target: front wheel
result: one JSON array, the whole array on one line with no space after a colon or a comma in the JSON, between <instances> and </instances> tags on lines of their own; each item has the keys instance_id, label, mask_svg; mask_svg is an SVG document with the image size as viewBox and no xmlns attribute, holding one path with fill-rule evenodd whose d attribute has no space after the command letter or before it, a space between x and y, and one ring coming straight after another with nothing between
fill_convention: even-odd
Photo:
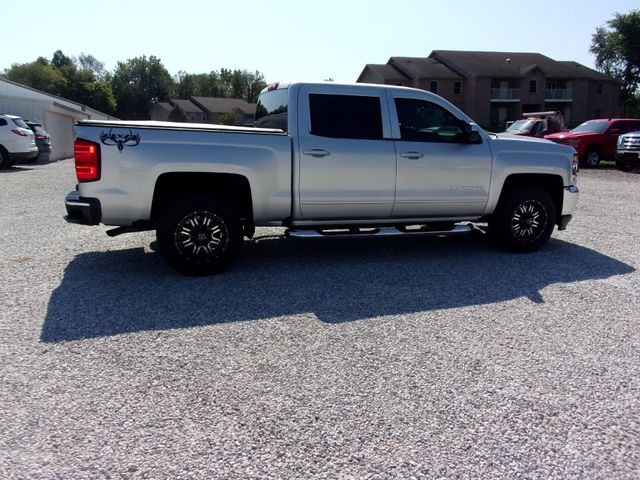
<instances>
[{"instance_id":1,"label":"front wheel","mask_svg":"<svg viewBox=\"0 0 640 480\"><path fill-rule=\"evenodd\" d=\"M598 166L600 162L600 155L597 149L591 148L585 153L584 158L583 164L587 167L594 168Z\"/></svg>"},{"instance_id":2,"label":"front wheel","mask_svg":"<svg viewBox=\"0 0 640 480\"><path fill-rule=\"evenodd\" d=\"M548 193L541 189L534 187L523 187L519 189L513 189L505 194L489 223L489 233L494 242L502 248L515 252L532 252L541 248L548 240L555 226L556 213L554 205Z\"/></svg>"},{"instance_id":3,"label":"front wheel","mask_svg":"<svg viewBox=\"0 0 640 480\"><path fill-rule=\"evenodd\" d=\"M227 269L235 259L242 244L242 226L239 218L229 206L208 198L186 199L168 209L159 221L156 234L160 252L164 259L175 269L183 274L200 276L218 273Z\"/></svg>"}]
</instances>

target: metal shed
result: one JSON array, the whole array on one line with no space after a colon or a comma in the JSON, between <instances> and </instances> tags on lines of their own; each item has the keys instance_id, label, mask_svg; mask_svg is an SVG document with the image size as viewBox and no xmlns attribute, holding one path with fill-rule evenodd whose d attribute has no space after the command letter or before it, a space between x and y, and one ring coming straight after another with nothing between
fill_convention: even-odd
<instances>
[{"instance_id":1,"label":"metal shed","mask_svg":"<svg viewBox=\"0 0 640 480\"><path fill-rule=\"evenodd\" d=\"M51 138L52 150L50 160L59 160L73 156L73 144L74 138L73 125L76 121L88 119L103 120L115 119L115 118L84 105L50 94L4 79L0 77L0 113L17 115L27 120L43 123Z\"/></svg>"}]
</instances>

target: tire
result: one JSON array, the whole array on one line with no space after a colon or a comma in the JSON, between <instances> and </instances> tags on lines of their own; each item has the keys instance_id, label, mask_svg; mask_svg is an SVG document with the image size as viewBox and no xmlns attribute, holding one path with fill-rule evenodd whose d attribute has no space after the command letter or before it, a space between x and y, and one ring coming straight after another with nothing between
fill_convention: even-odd
<instances>
[{"instance_id":1,"label":"tire","mask_svg":"<svg viewBox=\"0 0 640 480\"><path fill-rule=\"evenodd\" d=\"M632 166L621 162L617 162L616 164L616 168L621 171L627 172L632 170L633 167Z\"/></svg>"},{"instance_id":2,"label":"tire","mask_svg":"<svg viewBox=\"0 0 640 480\"><path fill-rule=\"evenodd\" d=\"M236 258L243 241L243 229L239 218L229 206L208 198L194 198L184 200L169 208L160 219L156 232L159 251L166 262L176 270L186 275L201 276L219 273L227 269Z\"/></svg>"},{"instance_id":3,"label":"tire","mask_svg":"<svg viewBox=\"0 0 640 480\"><path fill-rule=\"evenodd\" d=\"M590 168L594 168L598 166L600 162L600 155L597 149L593 148L589 148L584 154L583 163L584 166Z\"/></svg>"},{"instance_id":4,"label":"tire","mask_svg":"<svg viewBox=\"0 0 640 480\"><path fill-rule=\"evenodd\" d=\"M0 146L0 168L9 168L15 165L17 161L13 160L10 160L9 154L8 153L4 147Z\"/></svg>"},{"instance_id":5,"label":"tire","mask_svg":"<svg viewBox=\"0 0 640 480\"><path fill-rule=\"evenodd\" d=\"M512 252L524 253L536 251L546 243L551 235L556 221L556 210L553 202L547 192L537 187L521 187L509 190L501 200L496 211L489 222L489 234L491 238L499 247Z\"/></svg>"}]
</instances>

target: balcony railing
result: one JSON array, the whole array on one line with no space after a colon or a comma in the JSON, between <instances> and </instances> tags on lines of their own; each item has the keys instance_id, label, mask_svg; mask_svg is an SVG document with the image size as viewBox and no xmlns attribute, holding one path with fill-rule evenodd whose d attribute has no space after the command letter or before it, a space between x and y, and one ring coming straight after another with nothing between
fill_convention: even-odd
<instances>
[{"instance_id":1,"label":"balcony railing","mask_svg":"<svg viewBox=\"0 0 640 480\"><path fill-rule=\"evenodd\" d=\"M491 88L491 100L516 101L520 100L520 88Z\"/></svg>"},{"instance_id":2,"label":"balcony railing","mask_svg":"<svg viewBox=\"0 0 640 480\"><path fill-rule=\"evenodd\" d=\"M545 100L549 101L550 100L573 100L573 89L545 89Z\"/></svg>"}]
</instances>

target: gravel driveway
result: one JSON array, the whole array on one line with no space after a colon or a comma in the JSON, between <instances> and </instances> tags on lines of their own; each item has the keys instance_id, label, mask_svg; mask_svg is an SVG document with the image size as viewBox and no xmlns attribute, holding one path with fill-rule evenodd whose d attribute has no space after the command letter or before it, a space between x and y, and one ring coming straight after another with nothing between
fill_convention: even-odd
<instances>
[{"instance_id":1,"label":"gravel driveway","mask_svg":"<svg viewBox=\"0 0 640 480\"><path fill-rule=\"evenodd\" d=\"M286 240L281 229L259 229L231 272L211 278L185 278L168 269L154 249L152 232L108 238L103 227L65 225L63 197L75 185L72 161L0 170L0 478L17 478L238 478L640 478L640 241L640 174L605 169L580 172L581 199L573 222L540 252L527 255L506 254L490 248L481 236L433 239Z\"/></svg>"}]
</instances>

